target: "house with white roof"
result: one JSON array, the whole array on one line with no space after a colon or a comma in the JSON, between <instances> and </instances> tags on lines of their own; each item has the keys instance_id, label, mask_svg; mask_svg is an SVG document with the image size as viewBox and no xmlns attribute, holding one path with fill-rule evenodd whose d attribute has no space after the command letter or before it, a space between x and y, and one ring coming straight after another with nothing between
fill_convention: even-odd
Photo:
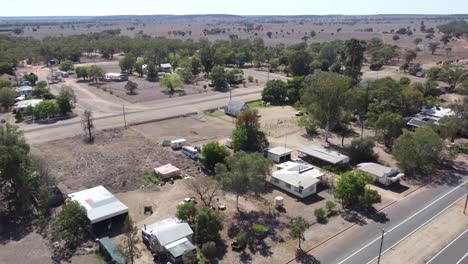
<instances>
[{"instance_id":1,"label":"house with white roof","mask_svg":"<svg viewBox=\"0 0 468 264\"><path fill-rule=\"evenodd\" d=\"M28 96L32 94L33 90L33 87L25 85L26 86L21 86L14 89L21 95Z\"/></svg>"},{"instance_id":2,"label":"house with white roof","mask_svg":"<svg viewBox=\"0 0 468 264\"><path fill-rule=\"evenodd\" d=\"M182 255L188 251L195 251L196 247L192 243L193 232L188 224L177 219L169 218L154 223L150 225L146 225L141 229L143 241L152 249L156 246L158 246L166 252L168 257L172 263L182 263Z\"/></svg>"},{"instance_id":3,"label":"house with white roof","mask_svg":"<svg viewBox=\"0 0 468 264\"><path fill-rule=\"evenodd\" d=\"M366 163L361 163L357 165L357 170L368 173L375 181L380 183L384 185L384 186L388 186L393 183L398 182L405 175L402 173L400 173L398 169L385 166L376 163L368 162Z\"/></svg>"},{"instance_id":4,"label":"house with white roof","mask_svg":"<svg viewBox=\"0 0 468 264\"><path fill-rule=\"evenodd\" d=\"M71 200L76 201L82 206L86 209L87 216L92 225L103 221L111 219L115 217L128 214L128 207L119 200L111 193L107 189L102 186L98 186L93 188L73 193L68 195Z\"/></svg>"},{"instance_id":5,"label":"house with white roof","mask_svg":"<svg viewBox=\"0 0 468 264\"><path fill-rule=\"evenodd\" d=\"M317 185L324 174L319 170L310 165L303 164L290 161L276 166L280 169L277 171L272 173L270 181L273 185L296 196L300 198L305 198L317 192Z\"/></svg>"}]
</instances>

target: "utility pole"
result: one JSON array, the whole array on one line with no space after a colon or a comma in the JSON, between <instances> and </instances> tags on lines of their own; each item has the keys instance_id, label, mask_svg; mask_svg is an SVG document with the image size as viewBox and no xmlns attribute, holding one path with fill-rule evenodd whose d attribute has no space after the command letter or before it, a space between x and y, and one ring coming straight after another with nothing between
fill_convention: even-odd
<instances>
[{"instance_id":1,"label":"utility pole","mask_svg":"<svg viewBox=\"0 0 468 264\"><path fill-rule=\"evenodd\" d=\"M383 245L384 237L385 230L383 229L381 229L382 233L380 247L379 249L379 253L378 257L377 264L380 264L380 261L382 249Z\"/></svg>"},{"instance_id":2,"label":"utility pole","mask_svg":"<svg viewBox=\"0 0 468 264\"><path fill-rule=\"evenodd\" d=\"M127 128L126 117L125 111L125 107L123 103L122 107L123 105L123 111L124 123L124 127Z\"/></svg>"}]
</instances>

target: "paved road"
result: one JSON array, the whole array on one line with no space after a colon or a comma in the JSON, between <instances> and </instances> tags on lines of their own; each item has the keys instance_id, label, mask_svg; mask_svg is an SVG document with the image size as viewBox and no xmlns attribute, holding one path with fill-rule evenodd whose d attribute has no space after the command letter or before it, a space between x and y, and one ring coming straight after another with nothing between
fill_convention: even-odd
<instances>
[{"instance_id":1,"label":"paved road","mask_svg":"<svg viewBox=\"0 0 468 264\"><path fill-rule=\"evenodd\" d=\"M200 95L174 98L146 103L145 107L141 110L132 110L126 113L126 118L127 124L147 121L192 113L197 112L197 113L212 109L226 106L230 99L229 93L218 93L210 95ZM40 143L74 136L78 134L82 134L81 123L79 116L71 119L58 122L54 124L21 124L23 130L26 138L30 144ZM97 129L104 129L124 126L124 118L121 112L106 114L96 114L94 124ZM262 88L250 88L248 89L238 89L233 91L232 96L233 100L250 101L261 99L261 92Z\"/></svg>"},{"instance_id":2,"label":"paved road","mask_svg":"<svg viewBox=\"0 0 468 264\"><path fill-rule=\"evenodd\" d=\"M425 264L447 264L451 263L456 264L468 264L468 229L467 229L453 240L444 248L439 252L430 260Z\"/></svg>"},{"instance_id":3,"label":"paved road","mask_svg":"<svg viewBox=\"0 0 468 264\"><path fill-rule=\"evenodd\" d=\"M367 222L352 228L310 252L313 255L323 264L333 263L360 264L370 263L376 260L378 255L381 239L381 229L386 230L383 243L382 252L386 252L410 235L439 215L453 204L466 196L467 190L463 185L468 181L468 173L465 171L463 175L459 175L457 183L433 186L423 189L408 196L385 210L387 221L371 220L366 220Z\"/></svg>"}]
</instances>

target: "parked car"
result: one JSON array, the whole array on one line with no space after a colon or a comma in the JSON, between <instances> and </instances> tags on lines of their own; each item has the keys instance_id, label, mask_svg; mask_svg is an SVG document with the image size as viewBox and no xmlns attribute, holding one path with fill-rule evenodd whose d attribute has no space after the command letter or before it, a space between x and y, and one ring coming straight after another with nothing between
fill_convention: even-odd
<instances>
[{"instance_id":1,"label":"parked car","mask_svg":"<svg viewBox=\"0 0 468 264\"><path fill-rule=\"evenodd\" d=\"M297 116L302 116L305 114L301 111L298 111L294 114Z\"/></svg>"}]
</instances>

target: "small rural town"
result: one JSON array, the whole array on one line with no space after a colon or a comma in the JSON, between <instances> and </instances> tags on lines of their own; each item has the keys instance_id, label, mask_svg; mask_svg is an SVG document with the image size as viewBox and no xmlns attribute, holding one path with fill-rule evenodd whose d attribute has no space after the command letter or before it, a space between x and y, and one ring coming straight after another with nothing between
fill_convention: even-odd
<instances>
[{"instance_id":1,"label":"small rural town","mask_svg":"<svg viewBox=\"0 0 468 264\"><path fill-rule=\"evenodd\" d=\"M60 2L56 0L6 2L0 11L0 264L46 263L99 264L218 264L250 263L255 264L468 264L468 6L458 1L396 1L344 0L318 1L294 0L288 3L240 0L236 3L182 0L171 3L143 0Z\"/></svg>"}]
</instances>

